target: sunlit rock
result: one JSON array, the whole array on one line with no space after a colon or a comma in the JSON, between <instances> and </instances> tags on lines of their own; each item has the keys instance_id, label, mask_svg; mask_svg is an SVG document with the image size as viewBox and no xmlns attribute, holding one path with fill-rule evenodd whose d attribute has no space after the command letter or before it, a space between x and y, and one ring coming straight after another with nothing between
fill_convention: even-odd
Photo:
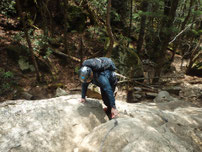
<instances>
[{"instance_id":1,"label":"sunlit rock","mask_svg":"<svg viewBox=\"0 0 202 152\"><path fill-rule=\"evenodd\" d=\"M202 151L202 147L201 143L202 139L202 108L198 108L191 105L190 103L179 100L175 101L155 103L139 103L133 104L117 101L117 108L119 111L119 117L109 121L104 113L101 101L89 98L85 104L79 102L80 95L69 95L50 99L36 100L25 100L7 101L0 104L0 152L73 152L134 152L185 152Z\"/></svg>"}]
</instances>

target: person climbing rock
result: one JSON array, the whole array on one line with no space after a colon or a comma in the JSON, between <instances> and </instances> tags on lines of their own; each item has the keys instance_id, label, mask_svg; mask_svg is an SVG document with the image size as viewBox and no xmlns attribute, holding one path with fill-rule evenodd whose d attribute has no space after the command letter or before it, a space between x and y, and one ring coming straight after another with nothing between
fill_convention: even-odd
<instances>
[{"instance_id":1,"label":"person climbing rock","mask_svg":"<svg viewBox=\"0 0 202 152\"><path fill-rule=\"evenodd\" d=\"M106 57L101 57L99 58L94 58L85 60L82 64L82 66L79 71L79 78L82 83L82 85L81 102L84 103L86 102L86 95L87 89L89 84L92 83L100 87L102 98L102 99L107 107L107 108L104 109L107 115L110 120L118 116L118 110L116 109L114 92L116 87L117 81L117 79L114 71L116 70L116 66L115 65L111 59Z\"/></svg>"}]
</instances>

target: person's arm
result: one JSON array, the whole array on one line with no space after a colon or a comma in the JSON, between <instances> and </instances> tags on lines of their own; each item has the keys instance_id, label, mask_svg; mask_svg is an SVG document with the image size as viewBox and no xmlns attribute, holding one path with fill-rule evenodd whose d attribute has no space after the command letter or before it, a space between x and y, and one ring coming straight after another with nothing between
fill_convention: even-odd
<instances>
[{"instance_id":1,"label":"person's arm","mask_svg":"<svg viewBox=\"0 0 202 152\"><path fill-rule=\"evenodd\" d=\"M81 102L85 102L85 99L87 90L89 83L82 83L82 87L81 96Z\"/></svg>"}]
</instances>

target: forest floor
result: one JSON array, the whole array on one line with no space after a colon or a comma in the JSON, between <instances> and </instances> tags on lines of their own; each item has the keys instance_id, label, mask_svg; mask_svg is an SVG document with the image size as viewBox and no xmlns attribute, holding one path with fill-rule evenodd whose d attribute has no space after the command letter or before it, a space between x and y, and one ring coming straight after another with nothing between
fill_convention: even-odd
<instances>
[{"instance_id":1,"label":"forest floor","mask_svg":"<svg viewBox=\"0 0 202 152\"><path fill-rule=\"evenodd\" d=\"M13 45L16 41L14 37L14 36L20 32L18 28L17 27L18 22L17 19L12 19L8 18L1 14L0 15L0 71L6 72L10 71L14 74L14 78L10 79L16 86L12 86L11 82L4 82L3 78L1 76L0 79L2 79L0 83L10 84L9 85L7 89L0 87L0 98L0 102L2 101L21 98L21 94L17 93L20 91L21 92L28 92L34 95L34 98L37 99L49 98L54 97L56 88L60 87L66 90L71 90L71 88L77 88L80 84L78 80L78 78L75 72L75 66L80 64L77 62L73 61L70 63L66 63L66 59L62 59L65 61L61 64L60 62L57 58L53 58L53 63L59 72L57 74L57 80L54 81L49 83L50 84L44 83L38 83L36 80L36 76L35 72L31 72L23 71L20 69L18 61L9 54L7 50L7 47ZM46 79L51 79L51 75L47 74L46 72L42 72L43 76L48 78ZM77 38L77 42L79 43L79 38L71 37L71 41ZM0 85L3 86L3 84Z\"/></svg>"},{"instance_id":2,"label":"forest floor","mask_svg":"<svg viewBox=\"0 0 202 152\"><path fill-rule=\"evenodd\" d=\"M60 87L68 93L72 93L71 90L79 91L80 85L79 80L78 82L78 77L75 72L75 67L80 65L78 62L73 61L69 64L61 64L60 61L55 58L53 59L57 69L59 71L57 75L57 81L53 81L45 84L41 84L37 83L35 74L32 72L23 72L19 67L18 62L10 58L5 48L13 43L16 40L12 37L20 32L15 28L16 22L17 21L7 18L0 14L0 69L4 69L4 72L10 71L15 75L13 80L18 87L9 86L5 92L3 93L0 92L0 102L8 100L16 99L20 99L23 97L19 93L19 87L21 92L28 92L33 95L34 95L35 99L41 99L54 97L56 92L56 88ZM181 56L176 55L175 60L173 63L174 70L170 73L164 74L165 77L171 77L167 80L167 85L173 87L180 87L180 93L176 96L183 100L191 102L197 106L202 107L202 78L195 76L189 76L185 74L185 65L183 65L182 69L180 68L181 60ZM74 41L79 44L80 40L79 36L75 36ZM162 83L157 86L158 88L162 88L166 85ZM90 42L86 45L90 44L95 45L94 42ZM121 94L124 96L126 96L125 92L124 94L120 93L119 98ZM149 86L148 83L144 85ZM144 98L139 101L145 100ZM72 36L70 40L72 42ZM4 83L2 79L1 83Z\"/></svg>"},{"instance_id":3,"label":"forest floor","mask_svg":"<svg viewBox=\"0 0 202 152\"><path fill-rule=\"evenodd\" d=\"M202 77L186 75L185 73L186 69L186 65L188 64L188 61L184 61L181 68L181 65L182 57L179 55L175 55L175 59L171 66L172 66L172 71L167 73L162 74L159 83L155 84L148 84L148 82L144 81L145 82L141 84L137 84L136 89L137 87L137 91L133 93L134 95L131 97L136 97L138 98L132 101L134 102L152 102L155 96L161 91L165 91L169 92L171 96L180 100L184 101L189 102L198 107L202 107ZM118 99L121 100L127 100L127 92L123 91L118 92Z\"/></svg>"},{"instance_id":4,"label":"forest floor","mask_svg":"<svg viewBox=\"0 0 202 152\"><path fill-rule=\"evenodd\" d=\"M176 55L175 58L174 62L172 64L174 68L175 66L175 70L171 73L167 75L166 73L165 76L168 76L173 77L169 83L170 86L175 87L180 87L180 91L178 96L175 96L178 98L182 100L190 102L197 106L202 107L202 77L186 75L185 73L186 69L187 64L188 66L188 61L184 61L184 62L181 67L182 57L178 55Z\"/></svg>"}]
</instances>

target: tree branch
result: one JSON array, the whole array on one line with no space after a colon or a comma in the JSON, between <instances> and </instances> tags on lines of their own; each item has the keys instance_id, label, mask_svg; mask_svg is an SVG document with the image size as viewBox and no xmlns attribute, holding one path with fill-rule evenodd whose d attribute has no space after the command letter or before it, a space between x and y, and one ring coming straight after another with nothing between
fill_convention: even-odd
<instances>
[{"instance_id":1,"label":"tree branch","mask_svg":"<svg viewBox=\"0 0 202 152\"><path fill-rule=\"evenodd\" d=\"M68 55L62 52L53 50L54 53L61 55L65 57L67 57L77 62L81 62L81 60L77 58L70 55Z\"/></svg>"},{"instance_id":2,"label":"tree branch","mask_svg":"<svg viewBox=\"0 0 202 152\"><path fill-rule=\"evenodd\" d=\"M176 40L177 38L178 37L189 28L194 24L192 23L193 24L189 24L188 26L175 36L173 40L168 43L170 44Z\"/></svg>"}]
</instances>

